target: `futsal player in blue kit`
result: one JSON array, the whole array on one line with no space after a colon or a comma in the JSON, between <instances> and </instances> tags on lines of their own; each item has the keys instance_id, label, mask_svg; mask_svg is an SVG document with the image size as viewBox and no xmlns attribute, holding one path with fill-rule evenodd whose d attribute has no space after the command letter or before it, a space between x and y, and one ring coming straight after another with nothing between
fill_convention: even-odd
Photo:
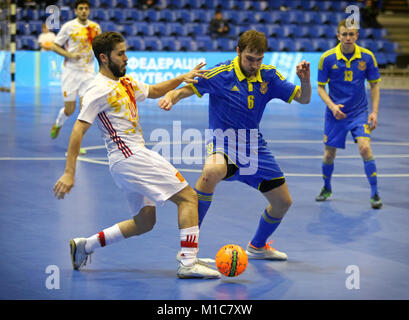
<instances>
[{"instance_id":1,"label":"futsal player in blue kit","mask_svg":"<svg viewBox=\"0 0 409 320\"><path fill-rule=\"evenodd\" d=\"M318 69L318 93L327 106L325 115L324 138L325 147L322 168L324 185L315 201L324 201L332 195L331 177L334 169L334 162L337 148L345 149L346 135L350 132L358 146L364 165L365 172L371 188L370 202L373 209L380 209L383 205L378 193L377 182L377 170L370 144L371 131L375 129L377 125L378 112L380 92L379 87L380 75L376 59L371 51L355 44L359 36L357 28L347 28L346 19L339 23L337 36L340 42L336 47L325 52L320 59ZM365 82L366 78L370 84L371 91L372 111L368 116L368 103L366 95ZM329 87L329 94L325 90L326 83Z\"/></svg>"},{"instance_id":2,"label":"futsal player in blue kit","mask_svg":"<svg viewBox=\"0 0 409 320\"><path fill-rule=\"evenodd\" d=\"M237 56L233 59L219 64L212 68L196 83L168 93L159 102L159 107L165 110L170 110L172 106L180 100L195 94L201 97L205 94L209 93L209 127L213 134L208 137L206 145L208 154L201 174L195 186L199 201L199 226L200 226L210 206L216 185L222 180L229 181L240 181L260 191L270 203L262 214L255 235L248 245L246 251L250 259L287 260L287 254L271 247L267 241L279 225L292 203L284 175L268 147L259 129L261 118L268 102L276 97L290 104L294 100L303 104L309 103L311 95L309 62L301 61L296 68L296 72L301 82L301 87L289 82L273 66L261 64L268 48L267 41L264 33L249 29L241 35L237 47Z\"/></svg>"}]
</instances>

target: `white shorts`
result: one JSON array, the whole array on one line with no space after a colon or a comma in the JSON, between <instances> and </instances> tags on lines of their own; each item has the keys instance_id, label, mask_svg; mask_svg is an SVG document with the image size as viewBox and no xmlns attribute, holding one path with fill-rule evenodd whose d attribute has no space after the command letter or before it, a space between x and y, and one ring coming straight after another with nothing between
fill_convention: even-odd
<instances>
[{"instance_id":1,"label":"white shorts","mask_svg":"<svg viewBox=\"0 0 409 320\"><path fill-rule=\"evenodd\" d=\"M95 72L87 72L74 69L64 68L62 74L61 80L63 97L64 102L76 101L77 97L82 97L91 81L95 78Z\"/></svg>"},{"instance_id":2,"label":"white shorts","mask_svg":"<svg viewBox=\"0 0 409 320\"><path fill-rule=\"evenodd\" d=\"M110 171L114 181L119 188L124 191L133 214L137 214L141 208L147 205L153 205L156 203L162 204L171 197L189 185L179 171L164 158L156 152L150 150L142 146L142 148L129 157L114 163L110 167Z\"/></svg>"}]
</instances>

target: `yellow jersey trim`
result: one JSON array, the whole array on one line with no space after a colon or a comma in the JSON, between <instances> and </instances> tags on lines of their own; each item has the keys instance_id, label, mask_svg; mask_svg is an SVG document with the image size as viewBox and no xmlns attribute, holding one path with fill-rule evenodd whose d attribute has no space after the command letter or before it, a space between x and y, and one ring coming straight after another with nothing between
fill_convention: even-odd
<instances>
[{"instance_id":1,"label":"yellow jersey trim","mask_svg":"<svg viewBox=\"0 0 409 320\"><path fill-rule=\"evenodd\" d=\"M294 90L292 94L287 102L287 103L291 103L295 96L298 91L299 89L300 91L300 87L297 85Z\"/></svg>"}]
</instances>

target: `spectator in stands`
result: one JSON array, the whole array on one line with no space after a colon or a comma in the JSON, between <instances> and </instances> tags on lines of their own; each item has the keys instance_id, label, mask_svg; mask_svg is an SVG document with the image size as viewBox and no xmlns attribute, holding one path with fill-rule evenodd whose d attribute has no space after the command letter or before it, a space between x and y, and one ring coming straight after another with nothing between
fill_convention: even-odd
<instances>
[{"instance_id":1,"label":"spectator in stands","mask_svg":"<svg viewBox=\"0 0 409 320\"><path fill-rule=\"evenodd\" d=\"M379 8L376 4L375 1L370 0L366 0L366 6L359 11L361 11L362 21L362 27L365 28L382 28L382 26L378 23L377 18L377 17L379 13Z\"/></svg>"},{"instance_id":2,"label":"spectator in stands","mask_svg":"<svg viewBox=\"0 0 409 320\"><path fill-rule=\"evenodd\" d=\"M159 1L155 0L143 0L145 1L140 1L142 2L141 9L145 10L150 9L156 9L157 3Z\"/></svg>"},{"instance_id":3,"label":"spectator in stands","mask_svg":"<svg viewBox=\"0 0 409 320\"><path fill-rule=\"evenodd\" d=\"M224 37L227 36L230 30L227 20L223 19L223 15L221 11L217 10L219 11L216 11L214 16L210 23L209 30L210 28L210 35L214 38Z\"/></svg>"},{"instance_id":4,"label":"spectator in stands","mask_svg":"<svg viewBox=\"0 0 409 320\"><path fill-rule=\"evenodd\" d=\"M50 50L52 45L54 42L56 36L55 33L51 32L48 28L45 22L42 25L42 32L39 36L38 38L38 42L41 48L41 51L46 51Z\"/></svg>"}]
</instances>

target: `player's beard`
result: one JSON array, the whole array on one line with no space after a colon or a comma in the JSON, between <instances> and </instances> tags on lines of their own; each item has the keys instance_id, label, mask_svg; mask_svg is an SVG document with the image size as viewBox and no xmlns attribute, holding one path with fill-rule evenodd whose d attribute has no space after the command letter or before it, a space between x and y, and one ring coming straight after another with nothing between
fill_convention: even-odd
<instances>
[{"instance_id":1,"label":"player's beard","mask_svg":"<svg viewBox=\"0 0 409 320\"><path fill-rule=\"evenodd\" d=\"M121 71L121 69L119 65L114 63L110 58L109 60L108 67L114 76L119 78L124 76L126 73L126 68L125 66L124 71Z\"/></svg>"}]
</instances>

